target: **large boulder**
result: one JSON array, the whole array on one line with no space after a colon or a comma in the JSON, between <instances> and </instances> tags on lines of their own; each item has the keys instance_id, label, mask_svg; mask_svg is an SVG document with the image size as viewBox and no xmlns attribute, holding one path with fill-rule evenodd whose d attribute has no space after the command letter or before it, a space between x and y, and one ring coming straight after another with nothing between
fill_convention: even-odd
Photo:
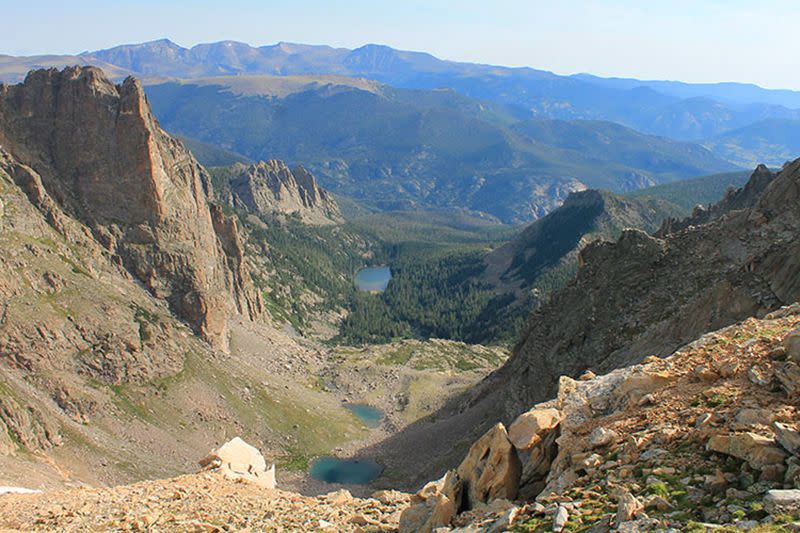
<instances>
[{"instance_id":1,"label":"large boulder","mask_svg":"<svg viewBox=\"0 0 800 533\"><path fill-rule=\"evenodd\" d=\"M276 488L275 469L274 463L268 468L265 459L258 449L248 444L238 436L213 451L198 463L207 470L215 470L220 472L229 479L244 480L252 482L260 486L271 489Z\"/></svg>"},{"instance_id":2,"label":"large boulder","mask_svg":"<svg viewBox=\"0 0 800 533\"><path fill-rule=\"evenodd\" d=\"M458 511L461 497L461 485L457 475L454 471L450 471L439 480L428 483L410 498L410 504L401 514L399 521L399 533L429 533L440 527L448 527Z\"/></svg>"},{"instance_id":3,"label":"large boulder","mask_svg":"<svg viewBox=\"0 0 800 533\"><path fill-rule=\"evenodd\" d=\"M782 464L788 455L776 444L774 439L748 432L739 434L711 436L707 444L707 450L732 456L748 462L751 467L760 470L768 466Z\"/></svg>"},{"instance_id":4,"label":"large boulder","mask_svg":"<svg viewBox=\"0 0 800 533\"><path fill-rule=\"evenodd\" d=\"M784 347L786 350L786 354L788 359L796 363L800 363L800 326L789 333L784 340Z\"/></svg>"},{"instance_id":5,"label":"large boulder","mask_svg":"<svg viewBox=\"0 0 800 533\"><path fill-rule=\"evenodd\" d=\"M522 464L522 472L520 482L520 496L526 499L531 499L537 496L545 485L552 463L558 452L556 441L560 433L561 414L557 409L536 407L519 416L508 429L509 439L518 451Z\"/></svg>"},{"instance_id":6,"label":"large boulder","mask_svg":"<svg viewBox=\"0 0 800 533\"><path fill-rule=\"evenodd\" d=\"M459 478L463 484L464 491L462 508L468 509L480 502L486 502L500 498L512 500L518 495L522 470L522 465L514 445L510 442L505 426L499 422L471 446L467 456L458 467L457 472Z\"/></svg>"},{"instance_id":7,"label":"large boulder","mask_svg":"<svg viewBox=\"0 0 800 533\"><path fill-rule=\"evenodd\" d=\"M557 409L551 408L534 408L517 417L513 423L509 426L508 433L508 437L512 444L520 451L528 451L542 441L548 433L552 431L559 425L561 418L560 413Z\"/></svg>"},{"instance_id":8,"label":"large boulder","mask_svg":"<svg viewBox=\"0 0 800 533\"><path fill-rule=\"evenodd\" d=\"M773 422L773 428L775 432L777 441L785 450L794 455L800 455L800 431L788 425L777 422Z\"/></svg>"},{"instance_id":9,"label":"large boulder","mask_svg":"<svg viewBox=\"0 0 800 533\"><path fill-rule=\"evenodd\" d=\"M764 498L764 509L771 514L794 514L800 512L800 490L792 489L794 490L771 490L767 492Z\"/></svg>"}]
</instances>

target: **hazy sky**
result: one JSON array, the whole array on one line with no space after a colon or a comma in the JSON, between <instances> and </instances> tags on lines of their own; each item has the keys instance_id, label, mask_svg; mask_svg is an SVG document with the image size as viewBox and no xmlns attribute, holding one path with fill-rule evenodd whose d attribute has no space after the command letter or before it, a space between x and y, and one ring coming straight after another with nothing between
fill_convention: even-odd
<instances>
[{"instance_id":1,"label":"hazy sky","mask_svg":"<svg viewBox=\"0 0 800 533\"><path fill-rule=\"evenodd\" d=\"M444 1L440 0L328 0L225 0L221 1L195 0L0 0L3 22L0 34L0 53L16 55L77 52L167 37L183 46L229 39L260 45L282 41L327 44L352 48L367 43L380 43L403 49L428 51L441 58L546 69L562 74L585 72L601 75L704 82L723 81L753 82L766 87L800 89L800 41L797 26L800 16L800 0L477 0Z\"/></svg>"}]
</instances>

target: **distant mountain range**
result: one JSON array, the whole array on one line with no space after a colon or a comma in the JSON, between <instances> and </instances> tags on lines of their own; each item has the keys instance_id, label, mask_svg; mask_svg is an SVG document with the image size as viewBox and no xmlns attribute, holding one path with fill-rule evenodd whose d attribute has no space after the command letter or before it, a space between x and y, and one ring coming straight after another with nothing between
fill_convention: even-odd
<instances>
[{"instance_id":1,"label":"distant mountain range","mask_svg":"<svg viewBox=\"0 0 800 533\"><path fill-rule=\"evenodd\" d=\"M459 208L488 213L507 222L522 221L544 215L558 205L571 191L592 187L622 192L675 180L736 168L701 146L643 134L617 124L592 121L525 120L511 107L474 100L451 90L421 90L399 89L380 84L300 77L239 76L169 82L147 86L148 97L159 120L170 131L256 159L279 158L308 166L332 191L356 198L380 209Z\"/></svg>"},{"instance_id":2,"label":"distant mountain range","mask_svg":"<svg viewBox=\"0 0 800 533\"><path fill-rule=\"evenodd\" d=\"M370 44L354 49L287 43L258 47L228 40L185 48L166 39L67 56L0 57L0 81L20 81L32 67L95 63L116 79L132 74L144 80L158 118L169 131L187 137L207 163L227 164L234 159L282 159L310 166L325 186L385 209L458 207L485 212L511 222L540 216L560 203L568 193L586 186L605 188L616 192L763 163L776 166L797 155L800 119L800 92L764 89L754 85L734 83L704 84L597 77L587 74L564 76L530 68L513 68L441 60L429 54Z\"/></svg>"},{"instance_id":3,"label":"distant mountain range","mask_svg":"<svg viewBox=\"0 0 800 533\"><path fill-rule=\"evenodd\" d=\"M285 75L333 74L368 78L397 87L423 89L448 87L470 97L517 106L541 118L611 120L645 132L686 140L698 140L769 118L800 119L800 92L767 90L753 85L736 83L700 84L596 77L590 75L560 76L546 71L529 68L512 68L441 60L427 53L403 51L380 45L369 44L353 50L328 46L286 43L257 47L234 41L200 44L186 49L166 39L146 43L125 45L75 56L39 56L27 58L0 57L0 78L16 82L33 66L91 62L106 69L112 77L129 73L144 77L189 78L249 74Z\"/></svg>"}]
</instances>

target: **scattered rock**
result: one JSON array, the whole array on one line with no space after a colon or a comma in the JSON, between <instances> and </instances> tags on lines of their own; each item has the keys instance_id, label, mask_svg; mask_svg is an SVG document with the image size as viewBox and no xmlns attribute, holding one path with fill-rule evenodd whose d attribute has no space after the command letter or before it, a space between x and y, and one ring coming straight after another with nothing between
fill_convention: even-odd
<instances>
[{"instance_id":1,"label":"scattered rock","mask_svg":"<svg viewBox=\"0 0 800 533\"><path fill-rule=\"evenodd\" d=\"M772 422L773 413L765 409L744 408L738 411L735 417L735 421L740 424L747 425L766 425Z\"/></svg>"},{"instance_id":2,"label":"scattered rock","mask_svg":"<svg viewBox=\"0 0 800 533\"><path fill-rule=\"evenodd\" d=\"M695 378L705 382L712 382L716 381L721 377L714 370L705 365L701 365L694 369L693 374Z\"/></svg>"},{"instance_id":3,"label":"scattered rock","mask_svg":"<svg viewBox=\"0 0 800 533\"><path fill-rule=\"evenodd\" d=\"M713 494L719 494L725 492L729 485L728 481L721 470L717 468L714 474L704 476L704 482L703 480L704 487L707 491Z\"/></svg>"},{"instance_id":4,"label":"scattered rock","mask_svg":"<svg viewBox=\"0 0 800 533\"><path fill-rule=\"evenodd\" d=\"M641 398L637 403L637 406L640 407L651 405L655 403L655 396L652 394L647 394Z\"/></svg>"},{"instance_id":5,"label":"scattered rock","mask_svg":"<svg viewBox=\"0 0 800 533\"><path fill-rule=\"evenodd\" d=\"M560 505L557 510L553 522L553 532L559 532L563 531L569 519L569 513L565 506Z\"/></svg>"},{"instance_id":6,"label":"scattered rock","mask_svg":"<svg viewBox=\"0 0 800 533\"><path fill-rule=\"evenodd\" d=\"M635 373L628 376L613 390L613 396L619 399L626 399L630 404L637 405L641 398L649 394L653 393L669 384L674 378L670 374L663 372L645 372L641 373Z\"/></svg>"},{"instance_id":7,"label":"scattered rock","mask_svg":"<svg viewBox=\"0 0 800 533\"><path fill-rule=\"evenodd\" d=\"M695 421L695 426L696 428L700 428L705 426L710 422L712 418L712 414L710 413L704 413L697 417Z\"/></svg>"},{"instance_id":8,"label":"scattered rock","mask_svg":"<svg viewBox=\"0 0 800 533\"><path fill-rule=\"evenodd\" d=\"M793 361L788 361L775 369L775 376L781 384L785 391L790 395L794 395L800 392L800 365L799 365Z\"/></svg>"},{"instance_id":9,"label":"scattered rock","mask_svg":"<svg viewBox=\"0 0 800 533\"><path fill-rule=\"evenodd\" d=\"M353 496L347 489L341 489L336 491L325 494L320 498L325 501L334 505L344 505L349 503L353 501Z\"/></svg>"},{"instance_id":10,"label":"scattered rock","mask_svg":"<svg viewBox=\"0 0 800 533\"><path fill-rule=\"evenodd\" d=\"M408 502L412 498L410 494L394 490L380 490L375 492L371 496L372 498L384 504L390 505Z\"/></svg>"},{"instance_id":11,"label":"scattered rock","mask_svg":"<svg viewBox=\"0 0 800 533\"><path fill-rule=\"evenodd\" d=\"M729 378L734 376L738 371L740 367L739 362L734 360L735 361L728 361L722 364L717 367L717 371L721 377L725 378Z\"/></svg>"},{"instance_id":12,"label":"scattered rock","mask_svg":"<svg viewBox=\"0 0 800 533\"><path fill-rule=\"evenodd\" d=\"M449 526L458 511L460 495L460 483L455 473L451 471L439 480L427 484L411 498L411 505L402 512L399 521L399 532L404 533L430 533L437 528L444 526Z\"/></svg>"},{"instance_id":13,"label":"scattered rock","mask_svg":"<svg viewBox=\"0 0 800 533\"><path fill-rule=\"evenodd\" d=\"M612 430L607 429L603 427L598 427L590 433L589 444L594 448L605 447L619 439L619 434Z\"/></svg>"},{"instance_id":14,"label":"scattered rock","mask_svg":"<svg viewBox=\"0 0 800 533\"><path fill-rule=\"evenodd\" d=\"M753 383L760 386L764 387L768 387L772 384L773 380L773 373L769 369L761 368L757 366L753 366L748 369L748 379Z\"/></svg>"},{"instance_id":15,"label":"scattered rock","mask_svg":"<svg viewBox=\"0 0 800 533\"><path fill-rule=\"evenodd\" d=\"M786 352L786 355L788 359L796 363L800 363L800 328L796 328L787 335L784 341L783 346Z\"/></svg>"},{"instance_id":16,"label":"scattered rock","mask_svg":"<svg viewBox=\"0 0 800 533\"><path fill-rule=\"evenodd\" d=\"M518 506L513 506L507 510L492 524L487 533L499 533L507 531L515 522L521 510Z\"/></svg>"},{"instance_id":17,"label":"scattered rock","mask_svg":"<svg viewBox=\"0 0 800 533\"><path fill-rule=\"evenodd\" d=\"M618 499L616 519L617 528L623 523L631 521L644 511L644 507L640 501L628 491L624 489L621 493Z\"/></svg>"}]
</instances>

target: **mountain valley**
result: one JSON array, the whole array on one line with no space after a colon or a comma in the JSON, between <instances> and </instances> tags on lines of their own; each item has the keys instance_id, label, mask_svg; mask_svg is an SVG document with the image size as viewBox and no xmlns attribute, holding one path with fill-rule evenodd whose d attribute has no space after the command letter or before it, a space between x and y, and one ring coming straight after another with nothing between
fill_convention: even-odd
<instances>
[{"instance_id":1,"label":"mountain valley","mask_svg":"<svg viewBox=\"0 0 800 533\"><path fill-rule=\"evenodd\" d=\"M449 61L375 44L352 49L283 43L258 48L229 40L186 48L161 40L66 56L1 57L0 106L0 531L313 531L338 532L748 531L781 533L800 529L800 167L794 133L800 114L800 93L740 84L693 84L577 75ZM361 275L382 270L384 284L363 284Z\"/></svg>"}]
</instances>

